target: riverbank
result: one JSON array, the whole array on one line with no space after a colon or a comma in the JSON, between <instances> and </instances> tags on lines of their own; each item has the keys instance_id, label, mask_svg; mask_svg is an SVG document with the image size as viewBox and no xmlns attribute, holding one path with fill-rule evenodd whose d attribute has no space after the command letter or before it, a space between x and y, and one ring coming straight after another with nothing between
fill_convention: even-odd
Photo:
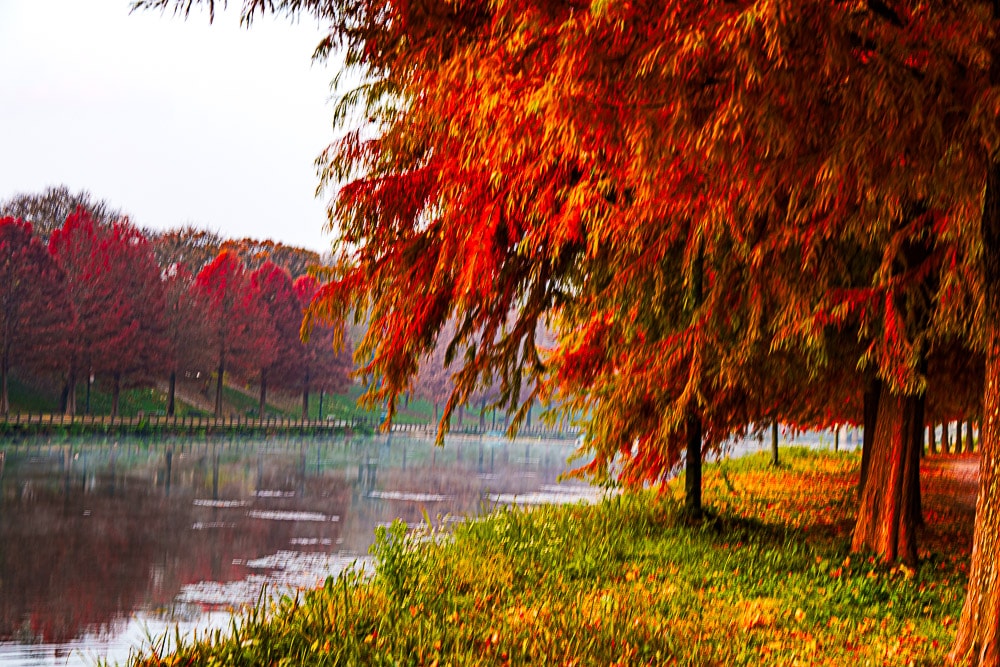
<instances>
[{"instance_id":1,"label":"riverbank","mask_svg":"<svg viewBox=\"0 0 1000 667\"><path fill-rule=\"evenodd\" d=\"M373 548L380 561L374 579L348 575L266 611L252 611L236 634L183 645L173 655L148 657L139 664L270 664L282 662L317 664L761 664L941 664L950 644L964 593L973 519L966 504L951 502L955 492L947 475L927 474L920 568L885 567L848 552L855 501L858 455L794 451L783 452L784 466L774 471L763 454L707 467L704 493L715 514L702 525L688 525L680 512L681 479L659 498L646 494L616 496L596 506L539 507L531 511L501 510L482 520L457 525L450 539L427 539L438 535L405 533L399 523L384 531Z\"/></svg>"},{"instance_id":2,"label":"riverbank","mask_svg":"<svg viewBox=\"0 0 1000 667\"><path fill-rule=\"evenodd\" d=\"M0 416L0 438L51 436L124 435L158 437L189 436L226 436L329 435L349 433L370 434L381 432L383 419L378 416L358 416L347 419L305 420L276 417L260 419L249 417L230 417L220 418L196 415L171 416L157 415L144 415L120 417L85 415L72 416L49 413L13 413L4 417ZM572 439L576 437L576 432L544 427L521 428L518 436L543 438ZM427 423L403 423L393 422L392 433L434 436L438 425ZM455 435L502 435L501 431L468 426L452 428L450 432Z\"/></svg>"}]
</instances>

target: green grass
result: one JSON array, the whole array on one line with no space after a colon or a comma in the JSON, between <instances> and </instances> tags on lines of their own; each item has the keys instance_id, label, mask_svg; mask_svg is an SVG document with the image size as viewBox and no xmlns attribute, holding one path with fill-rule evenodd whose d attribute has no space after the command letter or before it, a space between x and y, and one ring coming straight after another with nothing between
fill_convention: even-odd
<instances>
[{"instance_id":1,"label":"green grass","mask_svg":"<svg viewBox=\"0 0 1000 667\"><path fill-rule=\"evenodd\" d=\"M17 412L46 413L51 412L58 407L58 397L26 383L15 377L9 377L8 384L11 412Z\"/></svg>"},{"instance_id":2,"label":"green grass","mask_svg":"<svg viewBox=\"0 0 1000 667\"><path fill-rule=\"evenodd\" d=\"M768 468L766 455L706 468L705 498L715 509L711 519L697 525L687 523L673 494L629 493L595 506L541 507L531 511L501 510L488 517L459 525L450 536L408 532L401 523L377 530L375 576L369 580L354 572L326 582L325 587L250 613L238 628L200 642L183 644L176 654L147 657L144 664L484 665L533 664L601 665L664 664L689 665L821 664L940 665L951 642L963 595L971 525L937 507L928 511L937 521L924 532L923 564L916 571L877 564L874 559L848 552L857 460L853 455L816 454L787 450L780 470Z\"/></svg>"},{"instance_id":3,"label":"green grass","mask_svg":"<svg viewBox=\"0 0 1000 667\"><path fill-rule=\"evenodd\" d=\"M45 390L16 378L9 378L9 387L12 413L48 413L57 412L59 405L58 393ZM122 389L119 399L119 414L123 416L136 416L141 412L145 414L165 414L167 400L166 395L153 388ZM103 391L100 386L94 385L91 389L90 404L90 413L96 415L110 415L112 404L112 397L110 392ZM86 385L82 383L77 385L77 413L83 415L86 411ZM178 400L175 405L177 415L201 414L201 412Z\"/></svg>"},{"instance_id":4,"label":"green grass","mask_svg":"<svg viewBox=\"0 0 1000 667\"><path fill-rule=\"evenodd\" d=\"M238 416L258 416L260 404L258 390L251 391L240 389L224 384L223 389L223 401L229 411ZM302 411L284 410L268 402L266 408L267 416L286 418L298 418ZM210 390L210 396L214 401L215 393L215 385L213 380Z\"/></svg>"},{"instance_id":5,"label":"green grass","mask_svg":"<svg viewBox=\"0 0 1000 667\"><path fill-rule=\"evenodd\" d=\"M147 415L156 414L166 414L167 402L167 395L153 388L135 388L122 390L119 397L119 414L126 417L137 416L140 412ZM110 392L101 391L95 387L91 389L90 406L90 414L99 415L107 415L111 413L112 403L112 396ZM201 412L175 398L175 412L178 417L202 414ZM86 386L77 387L77 414L84 414L86 410Z\"/></svg>"}]
</instances>

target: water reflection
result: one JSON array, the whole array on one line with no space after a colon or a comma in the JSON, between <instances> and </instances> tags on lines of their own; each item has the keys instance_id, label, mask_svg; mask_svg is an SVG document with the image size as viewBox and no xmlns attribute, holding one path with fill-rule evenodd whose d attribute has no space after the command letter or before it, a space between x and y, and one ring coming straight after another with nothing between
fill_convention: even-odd
<instances>
[{"instance_id":1,"label":"water reflection","mask_svg":"<svg viewBox=\"0 0 1000 667\"><path fill-rule=\"evenodd\" d=\"M574 500L597 493L581 483L556 484L572 448L571 441L508 441L497 438L453 438L444 449L434 448L429 440L396 436L332 440L180 440L160 443L79 441L56 444L38 441L5 444L0 466L0 665L90 663L95 656L123 659L140 635L136 619L155 628L179 621L190 627L209 627L229 607L255 601L265 583L285 590L314 585L366 554L375 526L398 518L419 523L425 510L430 516L474 514L500 503Z\"/></svg>"}]
</instances>

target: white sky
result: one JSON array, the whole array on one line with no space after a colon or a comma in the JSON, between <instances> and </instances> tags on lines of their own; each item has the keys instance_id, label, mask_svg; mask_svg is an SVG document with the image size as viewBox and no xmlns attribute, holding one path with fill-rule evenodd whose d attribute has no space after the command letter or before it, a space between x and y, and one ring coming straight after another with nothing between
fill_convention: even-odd
<instances>
[{"instance_id":1,"label":"white sky","mask_svg":"<svg viewBox=\"0 0 1000 667\"><path fill-rule=\"evenodd\" d=\"M0 201L20 192L40 192L48 186L66 184L72 191L87 190L95 197L127 212L137 226L164 229L190 224L236 238L248 236L324 251L330 248L330 237L323 230L326 220L324 200L313 197L318 180L312 161L333 138L330 83L334 69L312 64L311 53L323 33L311 18L294 24L284 17L259 18L250 30L239 27L238 0L209 25L207 11L196 7L187 21L168 12L129 12L130 0L0 0Z\"/></svg>"}]
</instances>

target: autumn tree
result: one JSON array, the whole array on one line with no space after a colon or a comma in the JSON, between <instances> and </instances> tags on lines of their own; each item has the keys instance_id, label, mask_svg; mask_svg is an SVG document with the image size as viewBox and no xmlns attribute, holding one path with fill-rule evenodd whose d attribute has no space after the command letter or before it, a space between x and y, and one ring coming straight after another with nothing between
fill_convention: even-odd
<instances>
[{"instance_id":1,"label":"autumn tree","mask_svg":"<svg viewBox=\"0 0 1000 667\"><path fill-rule=\"evenodd\" d=\"M84 209L77 209L50 237L49 250L67 276L66 292L75 314L74 329L68 340L73 344L66 363L66 412L75 414L75 387L80 374L100 378L108 384L112 394L112 414L116 416L121 388L135 384L147 384L165 367L164 314L165 301L159 271L148 243L139 231L125 219L106 225L98 225Z\"/></svg>"},{"instance_id":2,"label":"autumn tree","mask_svg":"<svg viewBox=\"0 0 1000 667\"><path fill-rule=\"evenodd\" d=\"M262 312L272 332L265 340L267 352L260 355L259 376L260 390L259 413L262 419L265 414L267 389L269 384L281 388L298 385L301 379L305 351L299 335L302 318L302 310L289 272L266 260L250 277L252 285L262 304Z\"/></svg>"},{"instance_id":3,"label":"autumn tree","mask_svg":"<svg viewBox=\"0 0 1000 667\"><path fill-rule=\"evenodd\" d=\"M300 334L303 348L298 382L288 389L296 388L301 390L302 400L302 420L308 419L309 411L310 390L315 389L321 392L336 393L344 393L350 383L351 373L353 369L352 342L345 334L343 322L330 324L317 323L303 331L300 327ZM320 284L313 275L304 275L295 280L294 287L298 300L299 311L295 322L301 323Z\"/></svg>"},{"instance_id":4,"label":"autumn tree","mask_svg":"<svg viewBox=\"0 0 1000 667\"><path fill-rule=\"evenodd\" d=\"M195 280L195 292L203 301L208 316L206 322L207 340L216 376L215 417L223 416L223 387L227 372L233 372L238 376L249 378L256 374L262 366L269 365L273 352L267 343L274 335L258 292L244 266L232 252L223 251L199 272Z\"/></svg>"},{"instance_id":5,"label":"autumn tree","mask_svg":"<svg viewBox=\"0 0 1000 667\"><path fill-rule=\"evenodd\" d=\"M195 275L216 258L225 240L217 233L188 225L163 232L154 232L149 235L157 261L164 271L175 265L182 265L189 274Z\"/></svg>"},{"instance_id":6,"label":"autumn tree","mask_svg":"<svg viewBox=\"0 0 1000 667\"><path fill-rule=\"evenodd\" d=\"M248 238L224 241L222 248L230 250L236 253L249 271L256 271L264 265L269 262L288 271L293 279L297 279L307 274L310 269L320 265L320 258L319 253L269 240L259 240Z\"/></svg>"},{"instance_id":7,"label":"autumn tree","mask_svg":"<svg viewBox=\"0 0 1000 667\"><path fill-rule=\"evenodd\" d=\"M0 219L0 414L7 415L10 407L7 381L14 370L36 370L46 358L52 359L52 351L65 348L68 331L73 320L73 312L65 297L65 277L37 237L32 234L32 225L9 217Z\"/></svg>"},{"instance_id":8,"label":"autumn tree","mask_svg":"<svg viewBox=\"0 0 1000 667\"><path fill-rule=\"evenodd\" d=\"M208 352L207 327L207 315L204 301L196 296L194 289L194 277L183 263L174 263L163 273L165 336L169 371L166 414L172 417L176 411L176 388L178 375L210 365L205 359Z\"/></svg>"},{"instance_id":9,"label":"autumn tree","mask_svg":"<svg viewBox=\"0 0 1000 667\"><path fill-rule=\"evenodd\" d=\"M19 193L0 203L0 217L8 216L32 223L34 233L46 244L52 232L63 224L67 218L79 209L83 209L97 224L106 225L125 217L124 213L102 200L97 200L87 191L72 192L66 185L45 188L41 193Z\"/></svg>"}]
</instances>

